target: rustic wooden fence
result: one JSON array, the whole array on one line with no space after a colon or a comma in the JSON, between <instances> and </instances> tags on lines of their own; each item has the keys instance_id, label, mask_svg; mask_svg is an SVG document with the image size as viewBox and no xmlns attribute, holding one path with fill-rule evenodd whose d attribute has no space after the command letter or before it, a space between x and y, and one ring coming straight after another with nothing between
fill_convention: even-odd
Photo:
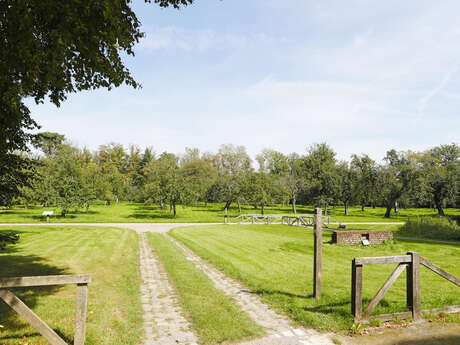
<instances>
[{"instance_id":1,"label":"rustic wooden fence","mask_svg":"<svg viewBox=\"0 0 460 345\"><path fill-rule=\"evenodd\" d=\"M407 255L380 257L364 257L352 259L352 287L351 298L352 312L355 322L366 322L372 319L378 319L386 321L396 318L404 319L411 317L415 320L420 320L423 313L438 312L453 312L460 311L460 306L452 306L427 310L421 310L420 285L420 265L424 266L456 285L460 288L460 280L454 276L446 272L426 259L420 256L415 252L408 252ZM362 273L363 265L374 264L389 264L394 263L399 264L380 289L364 311L362 303ZM411 311L391 314L382 314L371 317L371 314L389 289L404 270L406 270L406 303Z\"/></svg>"},{"instance_id":2,"label":"rustic wooden fence","mask_svg":"<svg viewBox=\"0 0 460 345\"><path fill-rule=\"evenodd\" d=\"M87 299L88 295L88 285L91 281L91 275L57 275L55 276L42 276L24 277L0 278L0 298L15 311L53 345L68 345L56 332L43 321L16 296L8 288L48 286L56 285L77 284L76 311L74 345L84 345L86 336Z\"/></svg>"}]
</instances>

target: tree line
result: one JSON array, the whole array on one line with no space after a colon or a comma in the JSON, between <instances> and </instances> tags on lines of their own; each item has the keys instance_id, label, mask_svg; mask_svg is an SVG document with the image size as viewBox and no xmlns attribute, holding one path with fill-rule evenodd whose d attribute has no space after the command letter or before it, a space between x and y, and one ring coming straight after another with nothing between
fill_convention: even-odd
<instances>
[{"instance_id":1,"label":"tree line","mask_svg":"<svg viewBox=\"0 0 460 345\"><path fill-rule=\"evenodd\" d=\"M43 132L35 136L33 143L37 152L15 152L21 159L30 162L14 174L0 176L0 203L5 206L38 204L59 207L63 217L69 210L82 209L88 211L93 201L102 200L109 204L121 201L132 201L157 204L163 209L168 208L176 216L177 204L193 204L199 202L223 202L228 209L232 204L238 206L240 213L242 204L252 204L264 214L266 205L276 204L291 205L293 214L297 213L296 204L318 205L327 210L330 205L343 205L347 216L350 206L360 205L363 211L368 207L382 206L386 208L385 217L389 217L393 208L397 214L399 207L432 207L442 216L446 207L458 207L460 203L460 148L458 144L441 145L422 152L389 150L380 165L366 154L352 156L350 161L340 161L331 147L324 143L311 145L304 154L293 153L288 155L266 148L252 161L244 146L222 145L216 153L201 153L198 149L186 148L183 154L162 153L158 154L151 148L141 149L134 145L125 148L120 144L113 143L101 146L94 152L74 146L58 133Z\"/></svg>"}]
</instances>

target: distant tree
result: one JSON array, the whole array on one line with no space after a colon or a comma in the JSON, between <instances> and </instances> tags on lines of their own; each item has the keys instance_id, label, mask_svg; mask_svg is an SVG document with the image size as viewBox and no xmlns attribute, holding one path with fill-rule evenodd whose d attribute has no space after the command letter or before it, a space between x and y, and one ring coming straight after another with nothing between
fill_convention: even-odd
<instances>
[{"instance_id":1,"label":"distant tree","mask_svg":"<svg viewBox=\"0 0 460 345\"><path fill-rule=\"evenodd\" d=\"M337 198L339 191L339 181L336 166L335 152L325 143L312 145L309 149L308 153L304 158L305 173L308 187L306 187L307 194L310 199L318 205L323 206L326 214L329 203L330 204Z\"/></svg>"},{"instance_id":2,"label":"distant tree","mask_svg":"<svg viewBox=\"0 0 460 345\"><path fill-rule=\"evenodd\" d=\"M440 216L444 216L444 203L447 201L454 203L455 199L459 192L460 187L458 179L458 175L460 163L460 147L455 143L450 145L442 145L431 149L418 156L418 160L421 165L421 171L418 184L421 191L433 202Z\"/></svg>"},{"instance_id":3,"label":"distant tree","mask_svg":"<svg viewBox=\"0 0 460 345\"><path fill-rule=\"evenodd\" d=\"M409 152L398 152L395 150L389 150L385 158L386 164L380 167L378 177L379 193L383 202L386 207L385 218L389 218L392 209L398 200L400 198L411 190L416 182L418 174L416 162L414 155Z\"/></svg>"},{"instance_id":4,"label":"distant tree","mask_svg":"<svg viewBox=\"0 0 460 345\"><path fill-rule=\"evenodd\" d=\"M44 154L48 157L53 156L59 148L65 141L65 136L58 133L50 132L42 132L34 136L32 140L33 145L37 148L41 149Z\"/></svg>"},{"instance_id":5,"label":"distant tree","mask_svg":"<svg viewBox=\"0 0 460 345\"><path fill-rule=\"evenodd\" d=\"M275 197L275 186L274 181L275 177L270 174L262 172L249 172L246 177L247 183L247 194L250 200L261 207L261 214L264 215L265 213L265 206L273 201Z\"/></svg>"},{"instance_id":6,"label":"distant tree","mask_svg":"<svg viewBox=\"0 0 460 345\"><path fill-rule=\"evenodd\" d=\"M361 156L356 155L352 155L352 159L350 164L352 169L356 171L357 175L357 182L355 186L355 195L358 201L361 205L361 210L364 211L366 204L374 203L372 204L375 205L375 200L377 196L376 183L377 185L377 164L367 155L365 154Z\"/></svg>"},{"instance_id":7,"label":"distant tree","mask_svg":"<svg viewBox=\"0 0 460 345\"><path fill-rule=\"evenodd\" d=\"M355 202L356 198L356 193L358 181L358 172L351 166L346 162L340 162L338 165L337 170L339 178L339 199L343 204L345 209L344 212L345 216L348 216L348 210L349 206Z\"/></svg>"}]
</instances>

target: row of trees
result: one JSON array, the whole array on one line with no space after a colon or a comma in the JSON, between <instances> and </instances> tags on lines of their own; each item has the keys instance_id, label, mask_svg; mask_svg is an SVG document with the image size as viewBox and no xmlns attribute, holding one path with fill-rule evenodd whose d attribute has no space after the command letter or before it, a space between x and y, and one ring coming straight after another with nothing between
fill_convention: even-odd
<instances>
[{"instance_id":1,"label":"row of trees","mask_svg":"<svg viewBox=\"0 0 460 345\"><path fill-rule=\"evenodd\" d=\"M156 203L164 209L169 206L172 213L176 214L176 205L203 202L224 202L226 208L234 203L241 209L241 204L250 203L264 211L266 205L276 203L292 205L292 212L296 213L297 203L321 205L327 212L328 205L345 205L345 215L351 205L361 205L363 210L368 206L386 206L385 217L389 217L393 207L397 213L399 206L434 207L443 216L445 206L459 206L460 167L460 147L456 144L442 145L423 152L400 152L392 150L387 153L383 164L378 164L367 155L353 155L349 162L337 160L335 152L326 144L313 144L303 156L296 153L288 155L272 150L265 150L256 157L258 168L253 168L253 162L243 146L222 145L216 153L202 153L197 149L186 149L184 154L162 153L158 155L150 148L141 151L137 146L130 146L127 151L121 144L102 145L95 152L75 147L65 141L64 136L54 133L40 133L34 140L34 144L41 152L27 157L35 163L20 172L28 176L27 183L4 194L0 202L8 205L37 203L47 206L59 206L64 216L70 209L85 208L87 212L93 200L104 200L109 204L121 200Z\"/></svg>"}]
</instances>

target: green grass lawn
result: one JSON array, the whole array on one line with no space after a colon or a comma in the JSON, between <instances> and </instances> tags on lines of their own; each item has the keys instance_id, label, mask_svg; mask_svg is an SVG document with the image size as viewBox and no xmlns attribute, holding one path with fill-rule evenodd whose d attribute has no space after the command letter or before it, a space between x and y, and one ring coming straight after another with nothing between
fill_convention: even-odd
<instances>
[{"instance_id":1,"label":"green grass lawn","mask_svg":"<svg viewBox=\"0 0 460 345\"><path fill-rule=\"evenodd\" d=\"M235 341L264 334L262 329L249 318L232 299L216 288L210 279L185 257L181 250L163 235L148 233L148 239L152 247L164 265L177 294L187 318L190 322L198 337L200 344L208 345L213 344L220 344L225 341L235 342Z\"/></svg>"},{"instance_id":2,"label":"green grass lawn","mask_svg":"<svg viewBox=\"0 0 460 345\"><path fill-rule=\"evenodd\" d=\"M450 273L460 277L460 245L436 244L401 240L386 244L367 247L329 244L331 233L324 233L323 257L323 297L319 302L312 297L313 233L308 229L279 225L226 225L211 226L172 229L171 235L188 246L228 275L241 281L276 309L285 313L301 324L323 330L335 331L347 329L353 324L350 308L351 272L351 260L355 257L400 255L410 251L415 251ZM460 288L422 267L421 281L422 308L426 309L450 305L460 305ZM364 267L363 280L363 297L366 306L391 273L396 265L370 265ZM405 300L405 278L403 273L376 309L375 314L406 311Z\"/></svg>"},{"instance_id":3,"label":"green grass lawn","mask_svg":"<svg viewBox=\"0 0 460 345\"><path fill-rule=\"evenodd\" d=\"M89 287L87 331L87 344L116 345L139 344L142 337L142 311L140 299L140 274L138 264L138 238L135 232L116 228L40 227L29 228L25 226L12 228L0 227L0 231L13 230L20 233L21 239L16 245L8 246L6 250L0 253L0 277L47 275L64 274L91 273L93 280ZM74 329L76 285L12 289L18 296L69 343L73 343ZM5 303L0 302L0 344L5 345L44 345L49 343L28 325L14 312L9 309Z\"/></svg>"},{"instance_id":4,"label":"green grass lawn","mask_svg":"<svg viewBox=\"0 0 460 345\"><path fill-rule=\"evenodd\" d=\"M52 222L76 223L81 222L96 222L100 223L107 222L183 222L224 222L224 203L202 203L192 206L177 206L177 219L170 214L169 209L163 210L157 205L147 205L139 203L122 202L106 206L103 202L96 202L90 208L88 213L81 211L69 212L66 217L61 217L59 209L51 207L39 207L4 209L0 210L0 223L45 223L45 218L41 215L44 210L53 210L56 214L50 218ZM409 217L422 216L436 216L436 212L431 209L401 209L398 215L392 214L391 219L384 218L385 209L380 207L373 209L369 207L363 212L360 207L350 207L348 216L343 215L344 211L343 207L330 207L327 214L341 222L399 222L406 221ZM271 207L266 207L266 214L292 214L291 206L276 205ZM250 205L242 205L242 214L260 214L260 209L255 209ZM298 205L298 214L313 214L314 206L306 206ZM229 215L234 222L239 213L235 204L229 209ZM452 215L460 215L460 209L448 209L445 214Z\"/></svg>"}]
</instances>

